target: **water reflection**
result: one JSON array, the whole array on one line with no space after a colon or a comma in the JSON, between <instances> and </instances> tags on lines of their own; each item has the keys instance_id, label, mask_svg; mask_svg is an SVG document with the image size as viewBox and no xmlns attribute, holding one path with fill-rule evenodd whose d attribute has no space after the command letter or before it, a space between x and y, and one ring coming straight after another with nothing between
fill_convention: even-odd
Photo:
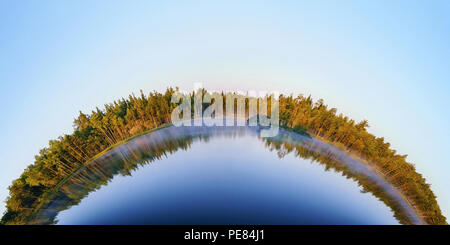
<instances>
[{"instance_id":1,"label":"water reflection","mask_svg":"<svg viewBox=\"0 0 450 245\"><path fill-rule=\"evenodd\" d=\"M168 127L136 138L111 150L78 171L50 196L34 220L37 224L118 224L392 224L409 222L420 223L419 219L396 190L363 164L333 147L319 140L282 130L276 138L260 139L258 128L244 127Z\"/></svg>"}]
</instances>

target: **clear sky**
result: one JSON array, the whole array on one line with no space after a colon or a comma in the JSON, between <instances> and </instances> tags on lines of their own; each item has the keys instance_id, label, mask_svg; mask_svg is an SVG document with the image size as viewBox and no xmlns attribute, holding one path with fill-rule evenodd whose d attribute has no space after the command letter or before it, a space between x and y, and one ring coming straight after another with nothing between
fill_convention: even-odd
<instances>
[{"instance_id":1,"label":"clear sky","mask_svg":"<svg viewBox=\"0 0 450 245\"><path fill-rule=\"evenodd\" d=\"M450 218L450 158L449 154L450 116L450 1L333 1L109 1L26 1L0 0L0 90L1 111L0 128L3 138L0 142L0 199L4 200L8 194L7 188L33 160L39 150L47 145L49 140L72 131L73 120L80 110L87 113L104 104L139 91L163 90L168 86L178 86L183 89L193 89L194 82L201 82L208 89L275 90L286 93L312 94L315 99L323 98L328 105L357 120L368 119L371 126L370 132L386 138L400 154L408 154L408 158L431 184L445 215ZM0 213L5 209L2 203Z\"/></svg>"}]
</instances>

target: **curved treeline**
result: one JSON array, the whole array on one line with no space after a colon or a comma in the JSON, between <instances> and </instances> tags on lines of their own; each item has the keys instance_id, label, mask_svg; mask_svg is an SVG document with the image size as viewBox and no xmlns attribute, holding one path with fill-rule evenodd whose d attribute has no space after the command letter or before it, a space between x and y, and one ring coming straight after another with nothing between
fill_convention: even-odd
<instances>
[{"instance_id":1,"label":"curved treeline","mask_svg":"<svg viewBox=\"0 0 450 245\"><path fill-rule=\"evenodd\" d=\"M163 93L153 92L146 96L142 94L138 97L131 95L126 99L122 99L111 104L107 104L103 110L97 109L89 115L81 113L74 122L74 133L50 141L48 147L41 150L35 160L9 188L10 194L6 202L7 210L1 220L1 224L26 224L35 213L48 194L52 192L64 179L108 148L126 139L162 125L169 124L172 110L178 105L171 103L171 97L175 91L170 88ZM342 115L336 115L336 109L328 109L321 100L315 103L310 97L299 96L295 98L281 95L279 100L280 108L280 125L300 131L306 131L310 134L328 141L344 150L362 157L372 164L387 180L398 188L406 196L417 212L429 224L446 224L446 219L441 213L434 194L420 173L416 172L414 166L406 161L406 156L397 154L383 138L378 138L367 132L368 123L365 121L358 123Z\"/></svg>"},{"instance_id":2,"label":"curved treeline","mask_svg":"<svg viewBox=\"0 0 450 245\"><path fill-rule=\"evenodd\" d=\"M7 210L1 220L1 224L26 224L35 212L36 208L59 183L68 176L104 150L130 137L170 122L170 113L176 105L170 102L174 90L170 88L163 94L154 91L147 96L142 94L138 97L131 95L126 99L122 99L111 104L107 104L103 110L97 109L89 115L81 113L74 121L74 132L70 135L65 135L49 142L49 146L41 150L35 158L34 164L29 165L18 179L14 181L9 188L10 194L6 202Z\"/></svg>"},{"instance_id":3,"label":"curved treeline","mask_svg":"<svg viewBox=\"0 0 450 245\"><path fill-rule=\"evenodd\" d=\"M300 144L296 143L295 138L288 134L284 134L283 137L267 138L263 139L266 145L271 151L276 151L279 157L282 158L286 155L291 153L298 157L305 159L310 159L314 162L324 166L325 171L333 170L354 181L362 188L361 192L366 193L370 193L384 203L393 213L393 215L399 223L408 225L415 224L420 224L416 221L417 219L409 212L408 212L404 202L403 202L390 192L386 192L386 188L377 179L367 175L355 169L348 165L348 157L354 159L351 156L338 154L333 148L327 147L328 143L324 145L322 141L311 140L311 138L303 139Z\"/></svg>"},{"instance_id":4,"label":"curved treeline","mask_svg":"<svg viewBox=\"0 0 450 245\"><path fill-rule=\"evenodd\" d=\"M342 149L361 157L366 160L389 182L402 192L407 198L410 203L427 224L446 224L446 219L442 214L434 194L421 174L416 172L414 165L406 161L407 155L398 155L395 150L390 148L390 144L382 138L377 137L369 133L366 129L369 123L365 120L358 123L341 114L337 115L335 108L328 109L321 99L314 103L310 96L306 98L302 96L294 97L280 96L280 124L292 128L300 127L305 128L308 132L316 137L324 139Z\"/></svg>"},{"instance_id":5,"label":"curved treeline","mask_svg":"<svg viewBox=\"0 0 450 245\"><path fill-rule=\"evenodd\" d=\"M86 167L79 170L64 183L59 189L54 191L48 199L46 199L38 211L33 216L28 224L57 224L56 218L59 212L68 209L72 206L77 205L90 193L108 184L110 180L120 173L123 176L131 176L132 171L135 171L141 167L160 159L179 150L187 150L191 145L193 141L193 137L189 137L178 138L169 136L164 138L156 144L148 140L137 138L132 147L128 146L113 148L108 156L103 156L90 162ZM52 209L46 209L51 205ZM207 140L206 136L203 140Z\"/></svg>"}]
</instances>

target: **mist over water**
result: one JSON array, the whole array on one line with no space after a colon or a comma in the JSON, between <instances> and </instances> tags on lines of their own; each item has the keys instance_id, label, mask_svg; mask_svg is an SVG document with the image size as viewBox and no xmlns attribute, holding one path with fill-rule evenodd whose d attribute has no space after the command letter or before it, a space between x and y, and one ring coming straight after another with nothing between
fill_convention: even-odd
<instances>
[{"instance_id":1,"label":"mist over water","mask_svg":"<svg viewBox=\"0 0 450 245\"><path fill-rule=\"evenodd\" d=\"M372 194L363 191L356 181L309 158L303 157L285 148L294 147L317 153L345 165L354 171L375 181L395 202L406 202L394 189L365 165L335 147L316 139L282 130L277 137L266 140L259 138L259 129L250 127L168 127L136 138L108 152L77 173L63 185L40 215L41 219L56 219L58 224L398 224L390 208ZM420 224L420 221L409 206L405 203L405 211Z\"/></svg>"}]
</instances>

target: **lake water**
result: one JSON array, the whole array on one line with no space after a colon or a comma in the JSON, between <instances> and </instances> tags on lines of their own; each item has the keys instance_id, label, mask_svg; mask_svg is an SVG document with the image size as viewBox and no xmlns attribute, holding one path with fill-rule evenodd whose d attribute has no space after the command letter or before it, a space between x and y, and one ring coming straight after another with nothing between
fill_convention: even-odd
<instances>
[{"instance_id":1,"label":"lake water","mask_svg":"<svg viewBox=\"0 0 450 245\"><path fill-rule=\"evenodd\" d=\"M356 181L318 161L313 152L323 154L325 144L312 146L317 140L295 134L282 130L279 137L272 142L259 138L258 130L245 127L184 127L178 128L171 126L136 138L110 151L80 171L65 183L39 216L44 224L47 218L51 223L84 225L101 224L342 224L346 225L377 224L399 224L390 208L369 192L364 192ZM338 160L350 162L350 157L344 156ZM327 148L328 157L334 157Z\"/></svg>"}]
</instances>

